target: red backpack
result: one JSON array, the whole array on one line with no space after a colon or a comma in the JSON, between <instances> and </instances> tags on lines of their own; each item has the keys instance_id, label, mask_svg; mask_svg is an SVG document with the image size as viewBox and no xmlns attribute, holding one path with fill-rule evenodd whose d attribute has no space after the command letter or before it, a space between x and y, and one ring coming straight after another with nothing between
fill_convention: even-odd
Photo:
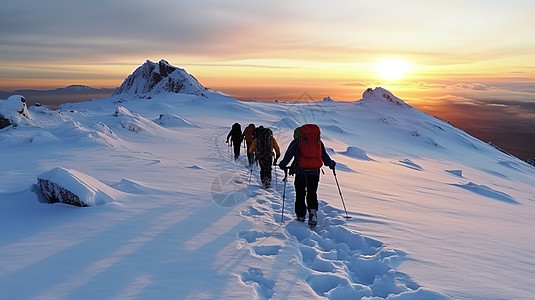
<instances>
[{"instance_id":1,"label":"red backpack","mask_svg":"<svg viewBox=\"0 0 535 300\"><path fill-rule=\"evenodd\" d=\"M320 130L318 126L314 124L308 124L301 126L299 134L299 157L298 164L301 169L317 169L321 168L322 164L322 150L320 136Z\"/></svg>"}]
</instances>

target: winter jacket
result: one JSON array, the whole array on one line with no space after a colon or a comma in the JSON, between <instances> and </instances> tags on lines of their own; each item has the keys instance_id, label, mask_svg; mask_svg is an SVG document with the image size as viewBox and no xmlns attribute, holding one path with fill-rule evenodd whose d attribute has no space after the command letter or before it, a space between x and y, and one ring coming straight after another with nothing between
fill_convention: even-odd
<instances>
[{"instance_id":1,"label":"winter jacket","mask_svg":"<svg viewBox=\"0 0 535 300\"><path fill-rule=\"evenodd\" d=\"M280 156L280 149L274 137L271 137L271 144L272 148L269 154L271 156L273 156L273 150L275 150L276 154L276 158L277 160ZM257 138L255 138L252 143L248 151L251 153L255 150L257 143Z\"/></svg>"},{"instance_id":2,"label":"winter jacket","mask_svg":"<svg viewBox=\"0 0 535 300\"><path fill-rule=\"evenodd\" d=\"M245 139L247 143L252 143L254 139L253 136L253 131L255 130L255 126L253 125L249 125L244 129L242 137L245 138Z\"/></svg>"},{"instance_id":3,"label":"winter jacket","mask_svg":"<svg viewBox=\"0 0 535 300\"><path fill-rule=\"evenodd\" d=\"M240 144L242 141L242 134L241 129L234 128L233 127L227 136L227 144L229 140L229 138L231 138L233 143L236 144Z\"/></svg>"}]
</instances>

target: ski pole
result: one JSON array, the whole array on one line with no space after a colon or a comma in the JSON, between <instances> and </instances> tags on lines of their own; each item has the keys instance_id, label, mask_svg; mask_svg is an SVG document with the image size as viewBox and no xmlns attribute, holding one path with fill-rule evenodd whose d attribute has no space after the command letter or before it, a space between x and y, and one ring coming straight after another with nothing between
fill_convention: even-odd
<instances>
[{"instance_id":1,"label":"ski pole","mask_svg":"<svg viewBox=\"0 0 535 300\"><path fill-rule=\"evenodd\" d=\"M285 176L283 180L284 181L283 194L283 198L281 218L281 223L285 222L284 221L284 211L285 197L285 193L287 178L287 168L284 169L285 173Z\"/></svg>"},{"instance_id":2,"label":"ski pole","mask_svg":"<svg viewBox=\"0 0 535 300\"><path fill-rule=\"evenodd\" d=\"M344 218L348 219L352 217L348 216L347 210L345 204L342 194L337 178L336 173L334 167L333 170L333 174L335 178L335 179L338 189L343 205L346 215L347 216Z\"/></svg>"},{"instance_id":3,"label":"ski pole","mask_svg":"<svg viewBox=\"0 0 535 300\"><path fill-rule=\"evenodd\" d=\"M274 166L273 169L275 174L274 178L275 176L275 189L278 189L277 180L277 166L276 164L272 165Z\"/></svg>"},{"instance_id":4,"label":"ski pole","mask_svg":"<svg viewBox=\"0 0 535 300\"><path fill-rule=\"evenodd\" d=\"M249 179L249 183L248 185L252 184L251 183L252 176L254 167L254 164L250 164L250 172Z\"/></svg>"}]
</instances>

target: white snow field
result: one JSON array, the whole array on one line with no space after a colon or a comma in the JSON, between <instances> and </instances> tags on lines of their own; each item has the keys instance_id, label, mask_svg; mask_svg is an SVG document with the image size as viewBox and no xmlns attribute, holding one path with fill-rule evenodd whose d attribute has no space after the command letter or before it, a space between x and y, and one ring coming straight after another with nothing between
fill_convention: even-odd
<instances>
[{"instance_id":1,"label":"white snow field","mask_svg":"<svg viewBox=\"0 0 535 300\"><path fill-rule=\"evenodd\" d=\"M56 112L43 107L29 107L27 116L0 131L0 299L395 299L533 299L535 271L535 169L446 123L414 109L381 87L365 91L361 100L354 102L279 103L241 102L208 89L201 94L156 93L149 97L119 94L108 98L62 105ZM318 225L314 230L295 220L293 176L284 186L282 169L274 170L272 189L260 188L258 167L248 171L244 149L236 162L225 140L233 122L271 127L283 153L291 140L295 126L315 122L322 130L322 139L337 166L337 176L348 215L348 220L332 171L325 167L318 193L320 204ZM88 207L45 203L38 186L38 178L51 180L86 199Z\"/></svg>"}]
</instances>

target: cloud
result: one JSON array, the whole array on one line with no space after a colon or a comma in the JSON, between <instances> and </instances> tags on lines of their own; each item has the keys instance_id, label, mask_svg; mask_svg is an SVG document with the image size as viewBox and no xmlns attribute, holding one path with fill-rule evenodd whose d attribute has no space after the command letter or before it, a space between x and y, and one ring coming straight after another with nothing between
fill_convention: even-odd
<instances>
[{"instance_id":1,"label":"cloud","mask_svg":"<svg viewBox=\"0 0 535 300\"><path fill-rule=\"evenodd\" d=\"M395 1L375 1L364 4L353 1L340 0L335 7L329 2L297 0L292 2L272 1L247 1L229 0L181 1L157 0L149 2L138 0L109 1L99 0L89 2L61 0L51 1L23 1L5 0L0 11L0 61L32 61L36 59L64 61L81 60L108 60L112 57L135 57L185 55L219 60L269 57L339 61L364 60L394 52L402 54L412 53L434 59L448 55L450 61L466 62L483 53L487 56L489 51L478 51L490 44L480 42L503 35L503 42L509 43L512 39L508 33L512 14L515 20L531 20L526 7L512 4L494 7L483 1L461 10L436 0L430 9L416 2L400 5ZM493 23L477 22L478 18L489 19L487 14L495 11L516 13L493 14ZM449 43L445 52L444 36L456 36L456 44ZM515 27L516 36L526 32L529 37L530 30ZM498 32L480 26L501 27Z\"/></svg>"},{"instance_id":2,"label":"cloud","mask_svg":"<svg viewBox=\"0 0 535 300\"><path fill-rule=\"evenodd\" d=\"M491 142L522 159L535 156L535 113L535 102L532 94L531 96L532 102L526 101L530 98L521 98L522 100L513 101L505 99L499 100L499 94L485 99L479 94L480 99L464 97L457 95L446 95L437 98L433 97L425 98L410 104L425 112L450 122L457 127L486 142ZM491 94L487 91L486 98Z\"/></svg>"}]
</instances>

